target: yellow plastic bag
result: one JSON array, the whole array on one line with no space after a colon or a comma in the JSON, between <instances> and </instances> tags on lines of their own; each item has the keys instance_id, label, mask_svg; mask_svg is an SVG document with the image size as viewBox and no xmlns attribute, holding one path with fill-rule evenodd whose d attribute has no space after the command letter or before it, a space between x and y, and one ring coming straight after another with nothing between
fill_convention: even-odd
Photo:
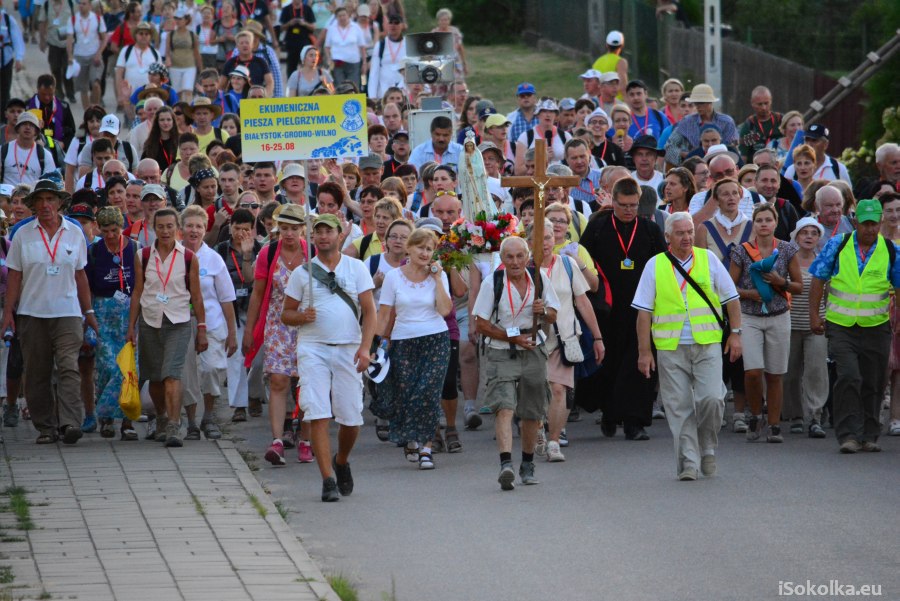
<instances>
[{"instance_id":1,"label":"yellow plastic bag","mask_svg":"<svg viewBox=\"0 0 900 601\"><path fill-rule=\"evenodd\" d=\"M140 418L141 412L141 403L134 344L127 342L117 356L116 362L123 375L123 380L119 397L119 405L127 419L136 420Z\"/></svg>"}]
</instances>

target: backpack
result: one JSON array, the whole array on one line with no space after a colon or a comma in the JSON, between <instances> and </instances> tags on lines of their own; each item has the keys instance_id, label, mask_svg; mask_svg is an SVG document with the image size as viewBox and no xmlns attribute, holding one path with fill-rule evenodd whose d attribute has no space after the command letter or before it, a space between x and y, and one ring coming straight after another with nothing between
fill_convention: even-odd
<instances>
[{"instance_id":1,"label":"backpack","mask_svg":"<svg viewBox=\"0 0 900 601\"><path fill-rule=\"evenodd\" d=\"M186 248L184 250L185 274L185 284L188 291L190 292L191 288L190 283L190 271L194 256L194 252ZM145 281L146 279L147 267L151 251L151 247L145 247L141 249L141 261Z\"/></svg>"},{"instance_id":2,"label":"backpack","mask_svg":"<svg viewBox=\"0 0 900 601\"><path fill-rule=\"evenodd\" d=\"M494 300L490 319L491 323L498 326L497 321L499 304L503 294L503 286L505 270L498 268L492 273L493 281L493 288ZM528 273L534 282L536 275L535 266L531 264L526 267ZM486 346L486 342L487 336L482 336L482 354L484 354ZM514 345L510 342L510 351L515 350Z\"/></svg>"},{"instance_id":3,"label":"backpack","mask_svg":"<svg viewBox=\"0 0 900 601\"><path fill-rule=\"evenodd\" d=\"M0 182L5 181L5 173L6 167L5 163L8 156L10 143L4 143L0 149ZM45 172L45 152L38 152L37 156L39 164L39 168L41 175ZM35 142L35 146L43 150L45 148Z\"/></svg>"},{"instance_id":4,"label":"backpack","mask_svg":"<svg viewBox=\"0 0 900 601\"><path fill-rule=\"evenodd\" d=\"M530 148L535 138L534 127L526 131L526 149ZM564 144L571 138L571 134L566 132L562 130L558 130L559 137L562 143Z\"/></svg>"},{"instance_id":5,"label":"backpack","mask_svg":"<svg viewBox=\"0 0 900 601\"><path fill-rule=\"evenodd\" d=\"M369 268L370 276L374 277L378 271L382 254L375 254L370 257Z\"/></svg>"},{"instance_id":6,"label":"backpack","mask_svg":"<svg viewBox=\"0 0 900 601\"><path fill-rule=\"evenodd\" d=\"M830 156L828 156L830 167L836 179L840 179L839 165L836 159ZM795 173L793 175L793 180L795 181L799 180L795 169Z\"/></svg>"},{"instance_id":7,"label":"backpack","mask_svg":"<svg viewBox=\"0 0 900 601\"><path fill-rule=\"evenodd\" d=\"M371 244L374 234L375 233L371 233L366 235L362 238L359 250L359 259L362 260L365 258L365 254Z\"/></svg>"},{"instance_id":8,"label":"backpack","mask_svg":"<svg viewBox=\"0 0 900 601\"><path fill-rule=\"evenodd\" d=\"M77 35L75 31L76 27L75 26L76 21L75 20L76 16L75 11L72 0L67 0L69 5L70 11L72 14L71 20L72 26L72 30L73 42L77 43ZM95 16L97 20L98 32L99 32L101 21L100 15L95 12L91 11ZM47 17L48 22L49 20L49 6L50 2L46 1L44 7L45 5L45 14Z\"/></svg>"},{"instance_id":9,"label":"backpack","mask_svg":"<svg viewBox=\"0 0 900 601\"><path fill-rule=\"evenodd\" d=\"M0 47L12 47L12 40L11 22L10 17L8 13L4 12L3 14L5 25L8 35L6 36L2 36L2 43L0 43Z\"/></svg>"},{"instance_id":10,"label":"backpack","mask_svg":"<svg viewBox=\"0 0 900 601\"><path fill-rule=\"evenodd\" d=\"M134 47L134 44L133 44L126 47L124 57L124 61L126 64L130 57ZM154 57L154 62L160 62L160 56L156 50L153 46L149 46L149 50L150 49Z\"/></svg>"}]
</instances>

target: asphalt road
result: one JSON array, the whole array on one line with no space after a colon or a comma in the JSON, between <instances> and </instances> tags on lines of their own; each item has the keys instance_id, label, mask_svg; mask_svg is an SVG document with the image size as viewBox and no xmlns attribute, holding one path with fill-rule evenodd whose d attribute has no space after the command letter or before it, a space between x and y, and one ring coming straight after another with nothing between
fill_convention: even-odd
<instances>
[{"instance_id":1,"label":"asphalt road","mask_svg":"<svg viewBox=\"0 0 900 601\"><path fill-rule=\"evenodd\" d=\"M827 584L832 580L855 585L880 584L885 599L900 599L900 553L894 528L900 484L900 438L882 437L884 453L841 456L831 430L825 441L787 434L785 444L747 443L741 435L722 432L716 477L692 482L676 481L671 435L663 421L655 421L647 443L603 438L591 415L569 427L571 442L565 463L537 462L539 485L502 493L496 481L499 464L489 420L478 432L462 432L463 453L435 455L436 469L428 473L405 461L399 448L377 440L370 420L351 459L356 487L352 496L332 505L319 502L321 482L315 464L298 464L291 450L287 467L274 468L260 459L270 440L259 417L231 429L258 458L256 475L287 510L290 525L326 574L342 574L358 585L362 599L378 601L394 590L398 600L533 600L559 597L572 600L749 600L778 598L780 582Z\"/></svg>"}]
</instances>

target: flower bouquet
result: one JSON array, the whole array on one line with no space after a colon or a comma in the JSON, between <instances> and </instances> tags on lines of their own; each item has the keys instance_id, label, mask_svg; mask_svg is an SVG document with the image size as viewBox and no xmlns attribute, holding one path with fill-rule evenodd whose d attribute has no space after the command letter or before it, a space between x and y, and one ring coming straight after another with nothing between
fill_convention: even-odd
<instances>
[{"instance_id":1,"label":"flower bouquet","mask_svg":"<svg viewBox=\"0 0 900 601\"><path fill-rule=\"evenodd\" d=\"M449 232L443 235L435 253L435 258L441 261L444 265L461 267L470 265L476 255L498 253L502 242L507 237L516 235L518 220L513 214L500 214L489 220L485 212L479 212L475 217L474 222L461 219L457 220L451 227Z\"/></svg>"}]
</instances>

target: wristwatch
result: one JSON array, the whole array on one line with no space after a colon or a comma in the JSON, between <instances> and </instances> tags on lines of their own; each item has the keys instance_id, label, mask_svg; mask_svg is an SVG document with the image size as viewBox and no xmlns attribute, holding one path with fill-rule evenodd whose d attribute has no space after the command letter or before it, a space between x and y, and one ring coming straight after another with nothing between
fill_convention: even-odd
<instances>
[{"instance_id":1,"label":"wristwatch","mask_svg":"<svg viewBox=\"0 0 900 601\"><path fill-rule=\"evenodd\" d=\"M734 334L741 335L742 331L742 328L735 328L731 330L731 333Z\"/></svg>"}]
</instances>

